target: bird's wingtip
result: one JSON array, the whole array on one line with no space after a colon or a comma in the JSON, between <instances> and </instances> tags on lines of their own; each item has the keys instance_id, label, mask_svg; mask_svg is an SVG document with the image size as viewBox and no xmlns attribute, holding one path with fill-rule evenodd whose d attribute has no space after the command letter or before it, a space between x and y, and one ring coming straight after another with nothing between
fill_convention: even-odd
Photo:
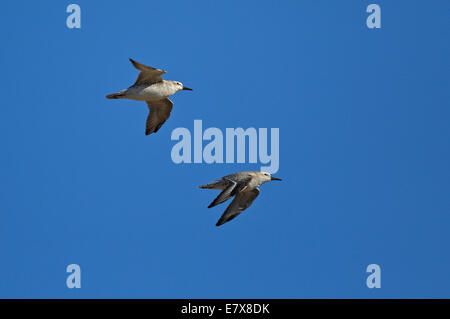
<instances>
[{"instance_id":1,"label":"bird's wingtip","mask_svg":"<svg viewBox=\"0 0 450 319\"><path fill-rule=\"evenodd\" d=\"M226 223L228 220L221 218L217 221L216 226L220 226Z\"/></svg>"}]
</instances>

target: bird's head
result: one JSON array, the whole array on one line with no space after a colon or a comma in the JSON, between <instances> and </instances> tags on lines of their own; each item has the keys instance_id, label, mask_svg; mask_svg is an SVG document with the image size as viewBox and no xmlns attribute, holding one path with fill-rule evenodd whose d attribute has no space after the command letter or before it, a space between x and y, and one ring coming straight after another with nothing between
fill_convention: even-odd
<instances>
[{"instance_id":1,"label":"bird's head","mask_svg":"<svg viewBox=\"0 0 450 319\"><path fill-rule=\"evenodd\" d=\"M274 177L272 177L270 173L266 172L262 172L260 173L260 177L262 181L262 183L263 183L274 180L279 181L281 181L281 179Z\"/></svg>"},{"instance_id":2,"label":"bird's head","mask_svg":"<svg viewBox=\"0 0 450 319\"><path fill-rule=\"evenodd\" d=\"M192 91L192 89L184 86L181 82L176 81L174 82L177 87L178 91L183 90L187 90Z\"/></svg>"}]
</instances>

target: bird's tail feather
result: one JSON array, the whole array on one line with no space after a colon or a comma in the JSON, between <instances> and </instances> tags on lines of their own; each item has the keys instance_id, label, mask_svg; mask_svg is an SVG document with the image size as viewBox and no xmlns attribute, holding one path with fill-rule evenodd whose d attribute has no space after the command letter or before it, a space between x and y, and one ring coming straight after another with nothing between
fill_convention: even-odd
<instances>
[{"instance_id":1,"label":"bird's tail feather","mask_svg":"<svg viewBox=\"0 0 450 319\"><path fill-rule=\"evenodd\" d=\"M199 186L199 188L204 189L223 189L226 185L223 181L219 180L218 181L214 181L214 182Z\"/></svg>"},{"instance_id":2,"label":"bird's tail feather","mask_svg":"<svg viewBox=\"0 0 450 319\"><path fill-rule=\"evenodd\" d=\"M106 98L111 99L118 99L124 96L124 93L122 92L118 92L116 93L110 94L106 96Z\"/></svg>"}]
</instances>

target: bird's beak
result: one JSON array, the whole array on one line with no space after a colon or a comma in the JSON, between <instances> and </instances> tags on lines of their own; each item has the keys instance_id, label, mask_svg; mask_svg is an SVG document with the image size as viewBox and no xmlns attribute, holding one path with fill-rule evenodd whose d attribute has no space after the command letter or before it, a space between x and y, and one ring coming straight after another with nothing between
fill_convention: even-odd
<instances>
[{"instance_id":1,"label":"bird's beak","mask_svg":"<svg viewBox=\"0 0 450 319\"><path fill-rule=\"evenodd\" d=\"M183 86L183 90L188 90L192 91L193 89L186 87Z\"/></svg>"},{"instance_id":2,"label":"bird's beak","mask_svg":"<svg viewBox=\"0 0 450 319\"><path fill-rule=\"evenodd\" d=\"M271 180L282 181L282 179L274 177L271 177Z\"/></svg>"}]
</instances>

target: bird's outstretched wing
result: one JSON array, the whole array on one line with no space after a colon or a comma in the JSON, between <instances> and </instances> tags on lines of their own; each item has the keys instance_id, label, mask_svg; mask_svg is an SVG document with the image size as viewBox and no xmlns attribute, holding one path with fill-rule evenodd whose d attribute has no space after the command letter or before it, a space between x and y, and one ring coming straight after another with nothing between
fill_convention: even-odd
<instances>
[{"instance_id":1,"label":"bird's outstretched wing","mask_svg":"<svg viewBox=\"0 0 450 319\"><path fill-rule=\"evenodd\" d=\"M146 101L150 112L147 118L146 125L146 136L152 133L156 133L168 118L169 118L173 105L172 101L167 98L166 99L151 101Z\"/></svg>"},{"instance_id":2,"label":"bird's outstretched wing","mask_svg":"<svg viewBox=\"0 0 450 319\"><path fill-rule=\"evenodd\" d=\"M253 189L248 191L242 191L237 194L234 199L220 218L216 225L219 226L233 219L250 206L259 194L260 192L258 188Z\"/></svg>"},{"instance_id":3,"label":"bird's outstretched wing","mask_svg":"<svg viewBox=\"0 0 450 319\"><path fill-rule=\"evenodd\" d=\"M211 208L226 201L235 194L234 190L239 187L237 183L233 181L229 181L228 179L228 185L214 200L208 207L209 208Z\"/></svg>"},{"instance_id":4,"label":"bird's outstretched wing","mask_svg":"<svg viewBox=\"0 0 450 319\"><path fill-rule=\"evenodd\" d=\"M150 85L162 81L162 77L166 72L163 70L150 67L135 61L134 60L130 58L130 62L134 65L134 67L140 71L140 73L136 81L133 85L133 86L142 85Z\"/></svg>"},{"instance_id":5,"label":"bird's outstretched wing","mask_svg":"<svg viewBox=\"0 0 450 319\"><path fill-rule=\"evenodd\" d=\"M249 181L250 181L251 177L250 176L246 178L240 178L242 179L238 182L227 178L226 177L222 178L222 182L227 183L227 186L214 200L207 208L211 208L226 201L231 197L243 190L246 186Z\"/></svg>"}]
</instances>

